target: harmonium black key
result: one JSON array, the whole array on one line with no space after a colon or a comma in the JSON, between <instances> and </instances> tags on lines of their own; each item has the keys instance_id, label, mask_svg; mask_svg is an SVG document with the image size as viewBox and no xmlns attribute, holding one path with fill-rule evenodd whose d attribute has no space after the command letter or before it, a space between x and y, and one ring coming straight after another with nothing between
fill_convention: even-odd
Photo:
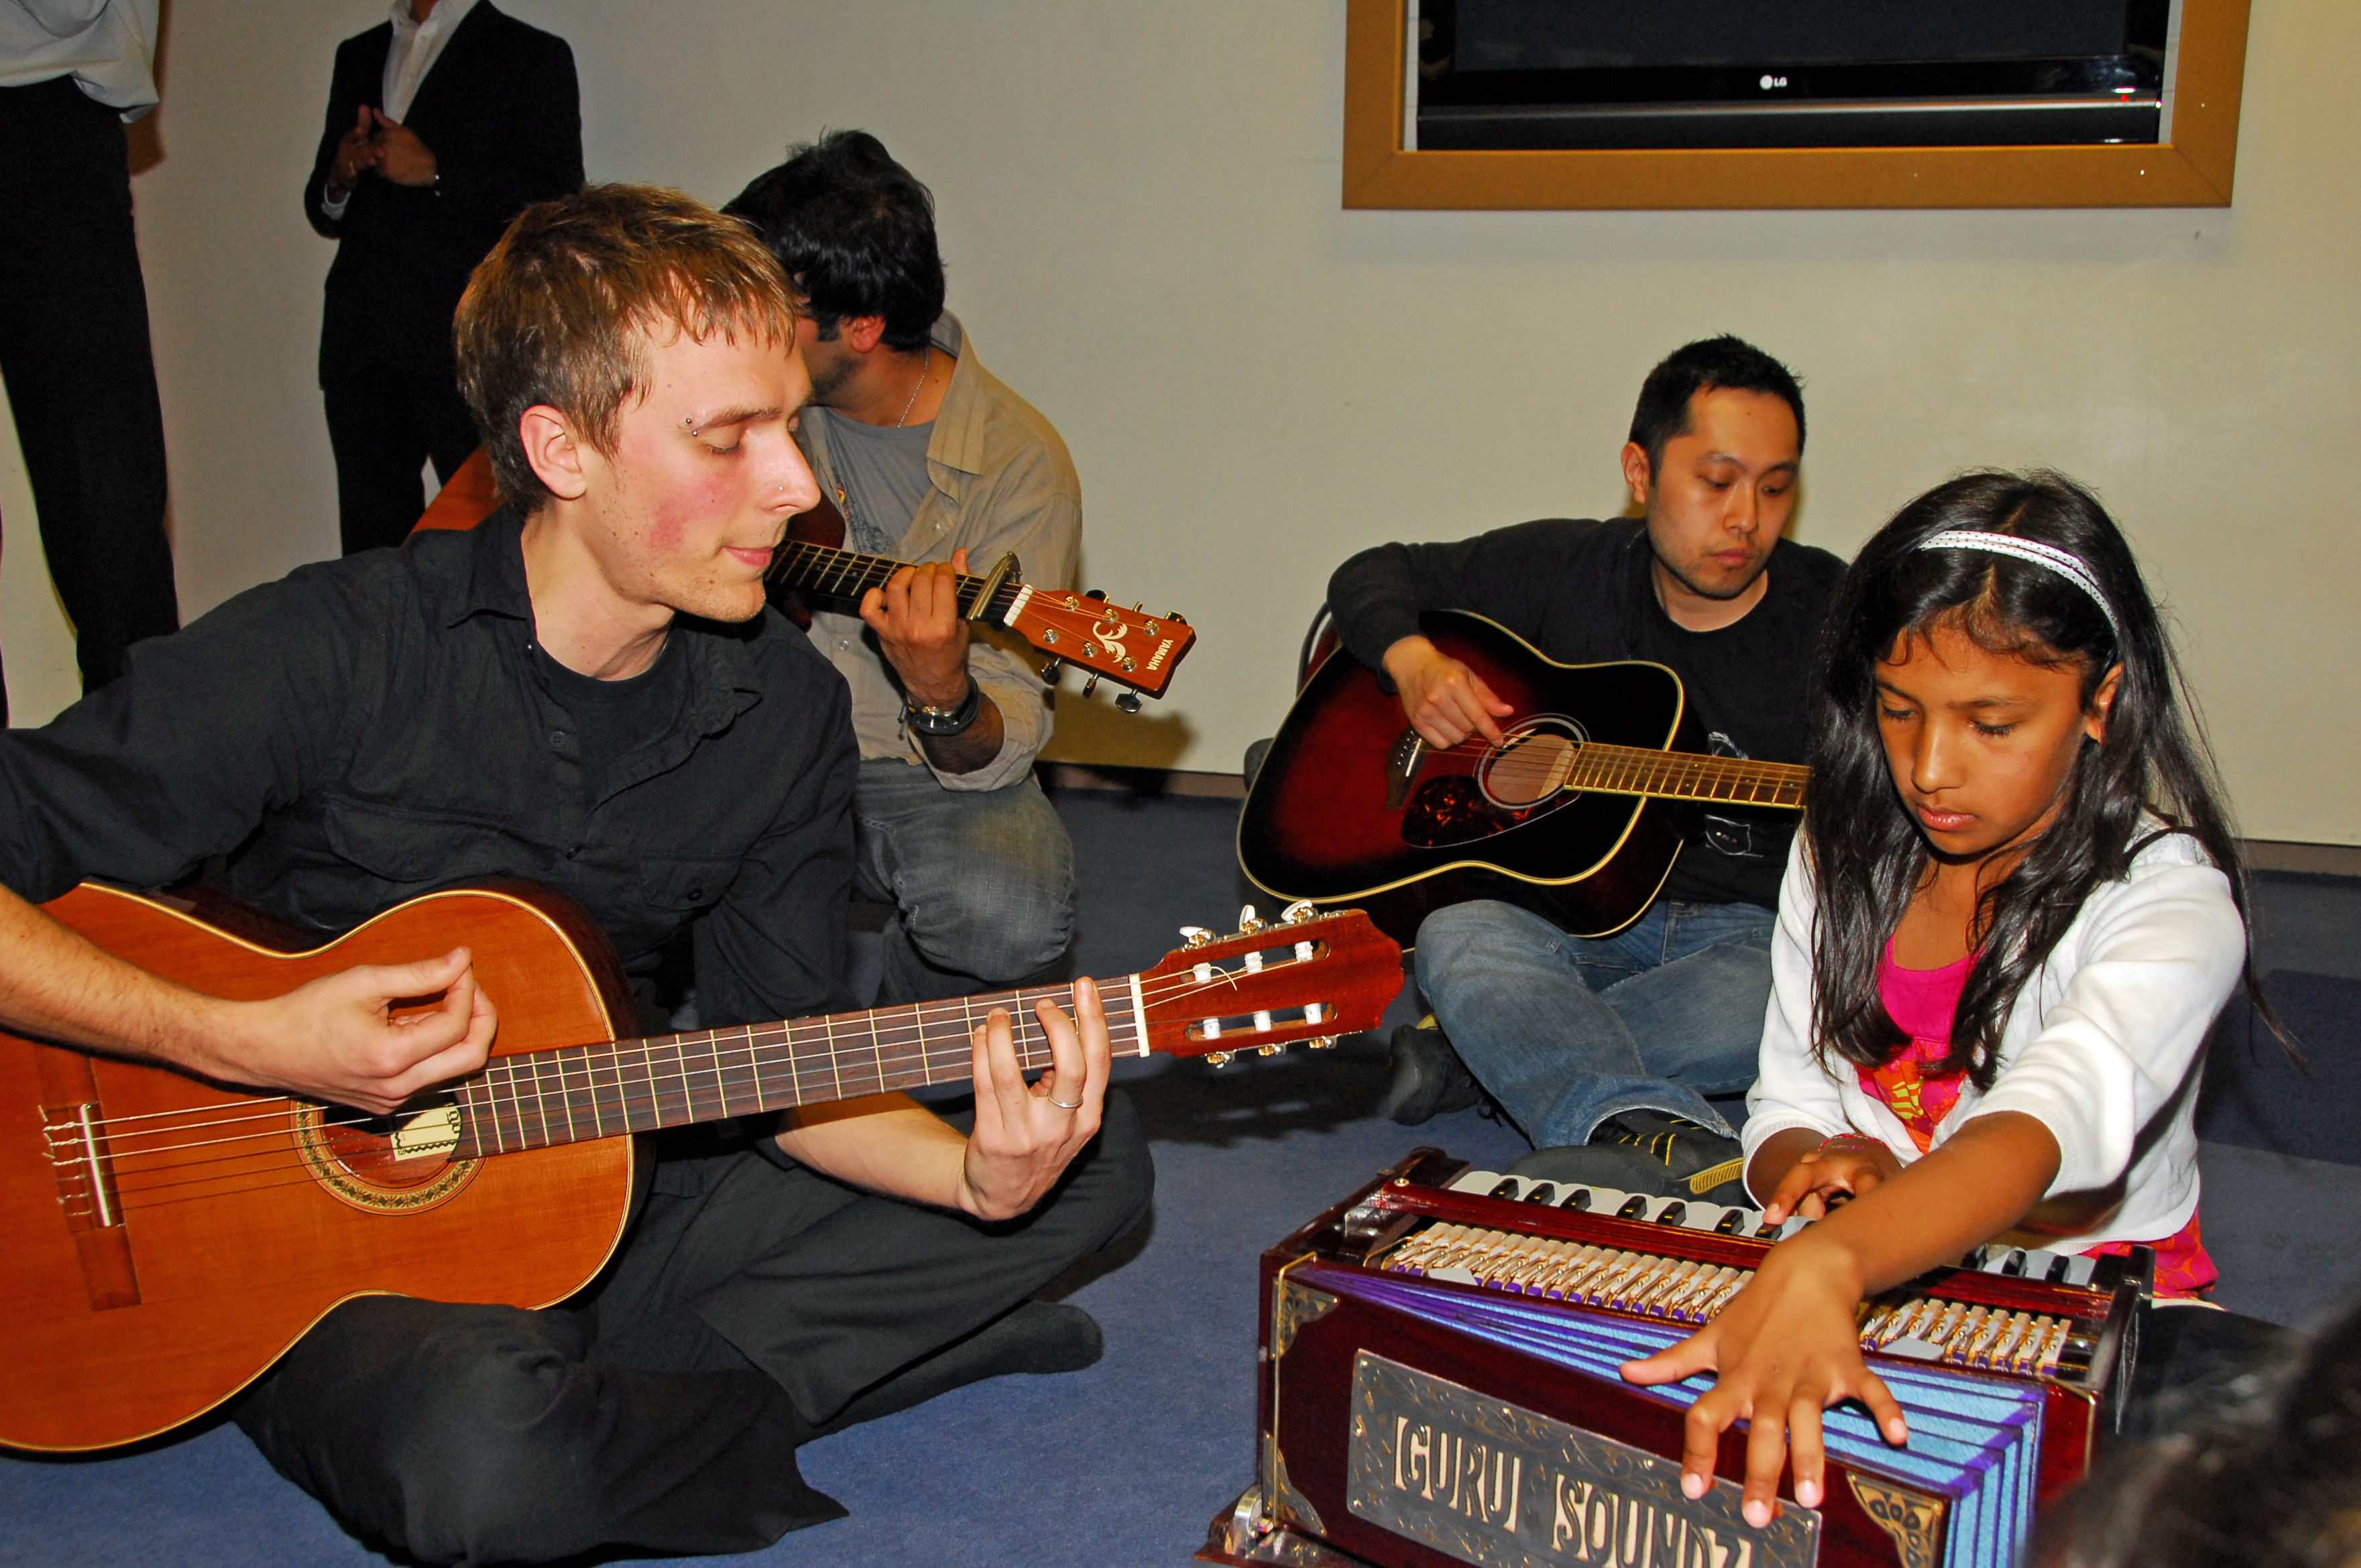
<instances>
[{"instance_id":1,"label":"harmonium black key","mask_svg":"<svg viewBox=\"0 0 2361 1568\"><path fill-rule=\"evenodd\" d=\"M1711 1378L1646 1389L1623 1382L1619 1366L1676 1343L1723 1309L1796 1220L1772 1228L1756 1210L1472 1170L1436 1149L1421 1149L1265 1254L1256 1483L1213 1524L1204 1561L1339 1568L1458 1563L1753 1568L1804 1564L2007 1568L2018 1558L2036 1513L2081 1476L2127 1386L2145 1258L2070 1256L1997 1244L1860 1305L1861 1349L1909 1416L1910 1443L1890 1448L1863 1411L1843 1405L1825 1415L1829 1481L1816 1509L1783 1496L1779 1519L1757 1531L1738 1513L1745 1429L1724 1434L1714 1488L1692 1500L1680 1488L1683 1417Z\"/></svg>"}]
</instances>

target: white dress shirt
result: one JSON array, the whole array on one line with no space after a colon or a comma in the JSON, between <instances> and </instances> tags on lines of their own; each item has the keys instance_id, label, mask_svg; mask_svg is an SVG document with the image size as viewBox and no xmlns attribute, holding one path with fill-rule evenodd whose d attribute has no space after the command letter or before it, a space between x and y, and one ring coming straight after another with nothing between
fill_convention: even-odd
<instances>
[{"instance_id":1,"label":"white dress shirt","mask_svg":"<svg viewBox=\"0 0 2361 1568\"><path fill-rule=\"evenodd\" d=\"M2247 938L2227 881L2192 838L2177 832L2155 839L2136 854L2125 880L2095 888L2045 963L2020 991L2003 1031L1998 1072L1989 1091L1964 1081L1957 1103L1933 1134L1938 1147L1974 1116L2014 1110L2040 1121L2057 1140L2062 1162L2048 1196L2124 1187L2120 1207L2097 1228L2070 1243L2073 1251L2104 1242L2155 1243L2178 1234L2198 1207L2195 1080L2212 1024L2239 981ZM1825 1069L1811 1052L1813 881L1799 835L1784 880L1773 950L1773 992L1742 1141L1747 1160L1777 1132L1797 1126L1823 1135L1854 1131L1880 1138L1906 1167L1920 1157L1911 1135L1889 1107L1862 1090L1853 1063L1832 1055Z\"/></svg>"},{"instance_id":2,"label":"white dress shirt","mask_svg":"<svg viewBox=\"0 0 2361 1568\"><path fill-rule=\"evenodd\" d=\"M26 87L71 74L85 95L117 111L126 123L140 118L159 103L152 65L160 0L0 0L0 87Z\"/></svg>"},{"instance_id":3,"label":"white dress shirt","mask_svg":"<svg viewBox=\"0 0 2361 1568\"><path fill-rule=\"evenodd\" d=\"M380 104L386 116L397 122L405 121L418 89L440 54L450 35L477 4L477 0L440 0L423 23L412 19L411 0L392 0L390 10L393 32L384 71Z\"/></svg>"},{"instance_id":4,"label":"white dress shirt","mask_svg":"<svg viewBox=\"0 0 2361 1568\"><path fill-rule=\"evenodd\" d=\"M423 23L413 18L412 0L392 0L389 10L392 31L382 78L379 105L386 117L399 123L404 122L418 90L453 33L478 0L440 0ZM321 207L331 220L340 220L349 203L350 192L341 201L328 199L324 188Z\"/></svg>"}]
</instances>

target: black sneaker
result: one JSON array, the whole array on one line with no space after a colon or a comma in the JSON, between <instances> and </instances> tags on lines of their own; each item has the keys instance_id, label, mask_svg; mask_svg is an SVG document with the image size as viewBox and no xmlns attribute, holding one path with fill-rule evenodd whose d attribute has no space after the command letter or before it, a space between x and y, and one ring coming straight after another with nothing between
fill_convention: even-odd
<instances>
[{"instance_id":1,"label":"black sneaker","mask_svg":"<svg viewBox=\"0 0 2361 1568\"><path fill-rule=\"evenodd\" d=\"M1422 1124L1438 1114L1463 1110L1477 1103L1484 1095L1480 1086L1458 1057L1431 1014L1418 1024L1399 1026L1390 1037L1391 1081L1380 1110L1395 1123L1407 1126Z\"/></svg>"},{"instance_id":2,"label":"black sneaker","mask_svg":"<svg viewBox=\"0 0 2361 1568\"><path fill-rule=\"evenodd\" d=\"M1635 1147L1618 1144L1541 1146L1516 1160L1504 1173L1551 1183L1560 1189L1557 1197L1562 1201L1566 1188L1576 1187L1606 1189L1656 1197L1694 1198L1686 1184L1671 1178L1664 1166Z\"/></svg>"},{"instance_id":3,"label":"black sneaker","mask_svg":"<svg viewBox=\"0 0 2361 1568\"><path fill-rule=\"evenodd\" d=\"M1651 1109L1633 1109L1606 1118L1593 1131L1588 1141L1591 1146L1617 1146L1633 1149L1651 1163L1662 1168L1666 1191L1685 1190L1686 1195L1725 1204L1752 1204L1743 1187L1743 1151L1740 1140L1717 1134L1690 1120Z\"/></svg>"}]
</instances>

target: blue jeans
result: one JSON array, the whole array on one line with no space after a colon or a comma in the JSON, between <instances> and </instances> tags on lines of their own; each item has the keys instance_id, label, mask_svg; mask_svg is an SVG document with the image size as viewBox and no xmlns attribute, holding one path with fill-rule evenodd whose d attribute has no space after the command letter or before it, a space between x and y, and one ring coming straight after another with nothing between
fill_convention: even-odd
<instances>
[{"instance_id":1,"label":"blue jeans","mask_svg":"<svg viewBox=\"0 0 2361 1568\"><path fill-rule=\"evenodd\" d=\"M1583 1144L1607 1116L1643 1107L1683 1116L1727 1135L1730 1125L1700 1096L1743 1091L1754 1080L1771 983L1770 953L1774 915L1759 905L1658 902L1635 924L1609 938L1572 937L1545 917L1501 902L1478 901L1446 907L1428 916L1417 932L1417 981L1455 1051L1537 1147Z\"/></svg>"},{"instance_id":2,"label":"blue jeans","mask_svg":"<svg viewBox=\"0 0 2361 1568\"><path fill-rule=\"evenodd\" d=\"M862 760L855 793L855 891L860 897L894 905L895 915L885 928L881 1003L906 1003L968 994L1027 980L1062 957L1071 938L1075 889L1071 844L1065 828L1030 774L996 791L948 791L922 766L888 758Z\"/></svg>"}]
</instances>

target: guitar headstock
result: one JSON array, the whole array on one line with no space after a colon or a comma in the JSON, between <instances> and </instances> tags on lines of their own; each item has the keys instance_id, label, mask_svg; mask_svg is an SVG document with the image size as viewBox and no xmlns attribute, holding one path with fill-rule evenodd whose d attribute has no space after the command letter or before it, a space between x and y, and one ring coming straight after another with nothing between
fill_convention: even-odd
<instances>
[{"instance_id":1,"label":"guitar headstock","mask_svg":"<svg viewBox=\"0 0 2361 1568\"><path fill-rule=\"evenodd\" d=\"M1154 696L1161 696L1174 668L1194 641L1193 630L1175 615L1148 615L1137 609L1125 609L1090 594L1027 587L1008 611L1004 621L1038 648L1104 678Z\"/></svg>"},{"instance_id":2,"label":"guitar headstock","mask_svg":"<svg viewBox=\"0 0 2361 1568\"><path fill-rule=\"evenodd\" d=\"M1340 1035L1375 1028L1402 984L1400 948L1357 910L1322 912L1300 903L1268 926L1244 910L1239 931L1220 938L1200 928L1184 927L1187 945L1138 976L1148 1046L1166 1054L1208 1057L1218 1065L1243 1049L1275 1055L1293 1041L1308 1040L1315 1047L1333 1046Z\"/></svg>"}]
</instances>

